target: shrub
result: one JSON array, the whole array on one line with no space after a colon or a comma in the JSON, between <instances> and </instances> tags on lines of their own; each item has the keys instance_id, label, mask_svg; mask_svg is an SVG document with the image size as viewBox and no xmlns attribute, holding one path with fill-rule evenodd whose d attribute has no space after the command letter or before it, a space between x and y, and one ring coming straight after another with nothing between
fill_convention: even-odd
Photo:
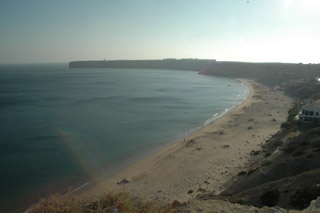
<instances>
[{"instance_id":1,"label":"shrub","mask_svg":"<svg viewBox=\"0 0 320 213\"><path fill-rule=\"evenodd\" d=\"M273 162L269 160L267 160L263 162L261 166L264 167L271 165Z\"/></svg>"},{"instance_id":2,"label":"shrub","mask_svg":"<svg viewBox=\"0 0 320 213\"><path fill-rule=\"evenodd\" d=\"M32 213L40 213L62 212L60 213L69 212L73 213L84 212L142 212L140 213L149 212L157 212L161 213L168 212L175 212L173 204L167 204L165 205L155 201L144 201L141 199L132 196L127 193L107 193L102 196L93 198L80 198L70 194L66 195L59 195L57 194L41 200L39 203L32 206L29 212Z\"/></svg>"}]
</instances>

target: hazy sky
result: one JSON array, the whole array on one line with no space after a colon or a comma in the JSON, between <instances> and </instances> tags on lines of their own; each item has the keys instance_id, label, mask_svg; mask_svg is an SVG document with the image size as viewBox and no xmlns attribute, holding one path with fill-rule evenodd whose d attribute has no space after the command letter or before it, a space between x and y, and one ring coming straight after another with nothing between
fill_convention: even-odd
<instances>
[{"instance_id":1,"label":"hazy sky","mask_svg":"<svg viewBox=\"0 0 320 213\"><path fill-rule=\"evenodd\" d=\"M36 0L0 0L0 63L67 62L73 60L150 59L175 58L213 58L219 60L252 61L271 61L315 63L320 63L320 0L171 0Z\"/></svg>"}]
</instances>

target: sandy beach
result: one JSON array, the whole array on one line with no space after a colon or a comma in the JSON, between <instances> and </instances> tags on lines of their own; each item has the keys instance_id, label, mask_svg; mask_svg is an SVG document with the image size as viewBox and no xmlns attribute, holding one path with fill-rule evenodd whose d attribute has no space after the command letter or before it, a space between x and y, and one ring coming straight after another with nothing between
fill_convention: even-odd
<instances>
[{"instance_id":1,"label":"sandy beach","mask_svg":"<svg viewBox=\"0 0 320 213\"><path fill-rule=\"evenodd\" d=\"M188 136L177 141L132 164L128 167L108 178L89 187L81 192L79 196L89 196L98 195L110 191L116 192L125 191L146 199L156 199L162 201L172 201L174 200L185 201L196 196L200 193L208 191L214 192L218 194L225 189L227 183L235 179L238 173L246 168L253 160L250 154L253 150L260 150L263 143L275 133L280 130L281 123L285 121L287 117L287 111L292 105L292 100L279 91L274 91L253 81L247 80L240 80L249 86L250 93L246 100L231 110L224 116L193 132ZM125 179L128 183L117 184Z\"/></svg>"}]
</instances>

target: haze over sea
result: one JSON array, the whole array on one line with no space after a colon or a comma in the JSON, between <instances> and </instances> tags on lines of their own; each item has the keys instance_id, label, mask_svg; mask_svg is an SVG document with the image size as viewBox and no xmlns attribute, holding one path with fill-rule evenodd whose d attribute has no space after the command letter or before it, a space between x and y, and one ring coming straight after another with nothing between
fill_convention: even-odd
<instances>
[{"instance_id":1,"label":"haze over sea","mask_svg":"<svg viewBox=\"0 0 320 213\"><path fill-rule=\"evenodd\" d=\"M204 76L192 71L133 69L68 69L67 64L36 64L32 65L0 65L0 72L0 190L0 211L25 207L27 204L51 193L62 191L68 187L76 188L98 176L105 176L113 169L120 168L137 159L189 133L194 129L214 118L217 113L222 113L241 102L248 94L248 88L239 81L231 79L209 76Z\"/></svg>"}]
</instances>

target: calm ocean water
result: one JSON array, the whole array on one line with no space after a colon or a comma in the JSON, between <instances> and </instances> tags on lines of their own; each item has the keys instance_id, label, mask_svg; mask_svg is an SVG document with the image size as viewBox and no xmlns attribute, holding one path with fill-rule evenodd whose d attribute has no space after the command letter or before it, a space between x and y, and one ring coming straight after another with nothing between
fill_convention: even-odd
<instances>
[{"instance_id":1,"label":"calm ocean water","mask_svg":"<svg viewBox=\"0 0 320 213\"><path fill-rule=\"evenodd\" d=\"M100 175L105 175L108 169L119 166L187 134L191 130L202 125L215 114L226 110L241 102L248 95L248 87L235 80L201 75L191 71L121 69L68 69L66 64L46 65L0 65L0 211L15 211L48 194L64 190L68 186L75 188Z\"/></svg>"}]
</instances>

